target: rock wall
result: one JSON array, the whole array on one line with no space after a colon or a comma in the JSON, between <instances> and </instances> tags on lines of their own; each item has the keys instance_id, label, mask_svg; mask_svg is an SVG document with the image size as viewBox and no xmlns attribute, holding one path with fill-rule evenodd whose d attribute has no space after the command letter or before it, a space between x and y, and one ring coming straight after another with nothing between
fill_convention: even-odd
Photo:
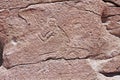
<instances>
[{"instance_id":1,"label":"rock wall","mask_svg":"<svg viewBox=\"0 0 120 80\"><path fill-rule=\"evenodd\" d=\"M120 20L120 0L0 0L0 67L0 80L119 80L120 78Z\"/></svg>"}]
</instances>

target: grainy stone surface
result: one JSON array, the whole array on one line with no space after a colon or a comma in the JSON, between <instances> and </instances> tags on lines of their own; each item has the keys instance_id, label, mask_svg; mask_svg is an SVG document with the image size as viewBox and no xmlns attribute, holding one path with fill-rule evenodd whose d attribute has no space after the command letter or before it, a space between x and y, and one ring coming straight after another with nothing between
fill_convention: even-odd
<instances>
[{"instance_id":1,"label":"grainy stone surface","mask_svg":"<svg viewBox=\"0 0 120 80\"><path fill-rule=\"evenodd\" d=\"M70 60L72 61L65 60L61 59L63 60L52 60L44 62L35 63L35 64L22 65L16 66L10 69L8 70L10 71L6 71L7 75L3 75L2 78L2 79L9 80L71 80L69 79L76 80L95 80L97 79L96 74L92 68L90 67L86 61L87 60ZM11 76L11 73L18 73L16 74L12 74ZM80 65L81 64L83 65Z\"/></svg>"},{"instance_id":2,"label":"grainy stone surface","mask_svg":"<svg viewBox=\"0 0 120 80\"><path fill-rule=\"evenodd\" d=\"M120 28L119 30L120 24L120 13L119 0L1 0L0 3L0 44L1 42L0 51L0 58L1 62L0 73L0 80L120 80L114 76L119 76L120 72L118 68L120 66L119 62L120 48Z\"/></svg>"},{"instance_id":3,"label":"grainy stone surface","mask_svg":"<svg viewBox=\"0 0 120 80\"><path fill-rule=\"evenodd\" d=\"M120 56L119 56L115 58L114 58L106 63L103 64L102 71L100 72L105 73L116 73L120 72L120 58L119 60Z\"/></svg>"}]
</instances>

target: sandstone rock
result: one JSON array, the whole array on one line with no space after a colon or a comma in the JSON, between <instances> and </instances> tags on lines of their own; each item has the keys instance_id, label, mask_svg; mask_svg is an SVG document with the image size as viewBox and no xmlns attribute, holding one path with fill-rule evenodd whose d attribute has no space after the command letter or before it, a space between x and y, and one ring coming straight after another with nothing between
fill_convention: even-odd
<instances>
[{"instance_id":1,"label":"sandstone rock","mask_svg":"<svg viewBox=\"0 0 120 80\"><path fill-rule=\"evenodd\" d=\"M116 5L118 7L120 7L120 0L104 0L102 1L109 2Z\"/></svg>"},{"instance_id":2,"label":"sandstone rock","mask_svg":"<svg viewBox=\"0 0 120 80\"><path fill-rule=\"evenodd\" d=\"M119 65L120 67L120 62L119 64L120 61L119 56L117 59L115 58L111 60L104 64L103 65L102 71L100 72L105 73L109 73L120 72Z\"/></svg>"},{"instance_id":3,"label":"sandstone rock","mask_svg":"<svg viewBox=\"0 0 120 80\"><path fill-rule=\"evenodd\" d=\"M8 32L10 41L9 42L6 46L4 53L4 66L6 67L10 67L18 64L31 63L39 61L45 60L48 58L62 58L62 57L66 59L73 58L83 58L95 56L99 55L102 53L102 49L98 49L100 48L98 47L103 48L106 46L108 46L106 40L102 39L101 32L102 31L101 24L98 22L101 22L101 17L96 14L101 14L103 9L102 5L102 1L96 1L96 4L100 2L101 2L100 6L96 5L92 5L95 4L91 1L81 1L76 3L75 1L61 2L42 4L31 5L26 8L22 9L21 9L10 17L6 18L6 24L7 22L9 29L8 27L6 31Z\"/></svg>"},{"instance_id":4,"label":"sandstone rock","mask_svg":"<svg viewBox=\"0 0 120 80\"><path fill-rule=\"evenodd\" d=\"M119 25L120 15L119 17L120 12L119 3L115 1L108 1L104 0L105 2L101 0L19 0L1 0L0 3L0 42L2 45L0 46L1 54L0 58L2 66L0 69L0 79L7 80L100 80L96 74L101 74L93 68L87 59L91 59L96 61L101 60L113 59L109 62L104 63L102 68L101 71L103 73L120 72L114 68L118 67L117 63L120 62L118 58L113 64L114 59L120 55L120 38L119 40L120 32ZM110 3L115 5L114 7L110 7L106 2L110 2ZM115 64L112 68L108 65Z\"/></svg>"},{"instance_id":5,"label":"sandstone rock","mask_svg":"<svg viewBox=\"0 0 120 80\"><path fill-rule=\"evenodd\" d=\"M119 16L120 12L120 8L118 7L109 7L105 9L104 19L104 23L106 23L106 27L109 32L114 35L118 37L120 37L120 30L119 27L120 29L120 24L119 19L120 21L120 14Z\"/></svg>"},{"instance_id":6,"label":"sandstone rock","mask_svg":"<svg viewBox=\"0 0 120 80\"><path fill-rule=\"evenodd\" d=\"M96 74L88 64L85 60L79 60L75 59L77 60L51 60L44 62L40 62L32 64L28 64L20 65L15 66L7 71L6 70L7 74L3 75L2 76L3 79L8 80L68 80L70 79L75 80L73 79L78 80L95 80L97 79ZM15 74L16 73L18 74Z\"/></svg>"}]
</instances>

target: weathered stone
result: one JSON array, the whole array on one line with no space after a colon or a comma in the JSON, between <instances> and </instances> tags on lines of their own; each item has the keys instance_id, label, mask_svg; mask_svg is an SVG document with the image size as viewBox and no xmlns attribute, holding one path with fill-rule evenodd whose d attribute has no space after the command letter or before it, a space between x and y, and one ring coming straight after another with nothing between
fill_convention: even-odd
<instances>
[{"instance_id":1,"label":"weathered stone","mask_svg":"<svg viewBox=\"0 0 120 80\"><path fill-rule=\"evenodd\" d=\"M39 4L28 6L27 8L21 9L17 12L18 16L13 16L16 14L12 14L14 15L6 19L6 23L10 25L10 28L7 28L8 33L11 41L6 46L4 53L4 57L5 61L4 62L4 66L9 67L19 64L30 63L45 60L52 57L59 58L63 57L63 58L67 59L72 58L84 58L89 57L96 56L101 54L102 48L100 51L99 47L104 47L108 45L102 45L107 43L106 42L103 38L102 40L101 31L102 31L101 24L98 22L101 22L101 17L96 14L101 14L101 13L103 9L101 3L98 7L98 5L92 5L94 4L91 0L90 2L86 1L78 2L73 1L70 1L66 2L60 2L43 4ZM92 27L90 29L89 25L90 26ZM97 0L96 3L98 3Z\"/></svg>"},{"instance_id":2,"label":"weathered stone","mask_svg":"<svg viewBox=\"0 0 120 80\"><path fill-rule=\"evenodd\" d=\"M79 59L73 60L65 60L61 59L63 60L51 60L44 62L40 62L32 64L27 64L14 66L14 67L5 72L2 72L7 74L3 75L2 74L2 78L6 80L31 80L29 79L34 80L34 79L37 80L42 80L40 79L45 80L68 80L70 79L75 80L73 79L78 80L95 80L97 79L96 74L85 60L77 60Z\"/></svg>"},{"instance_id":3,"label":"weathered stone","mask_svg":"<svg viewBox=\"0 0 120 80\"><path fill-rule=\"evenodd\" d=\"M0 43L3 45L0 45L0 64L2 65L0 69L0 79L6 80L103 80L103 78L99 79L98 74L104 73L113 73L120 72L118 68L119 66L119 58L115 58L120 55L120 38L119 40L120 32L120 28L119 30L120 24L120 13L119 2L111 0L112 1L100 0L19 0L21 1L15 0L1 0L0 3ZM98 60L105 60L104 64L92 64L92 60L96 62ZM101 73L96 68L99 67ZM113 4L112 7L107 3ZM112 59L112 60L107 62L108 59ZM109 66L112 64L114 66ZM111 80L109 79L105 78L107 80Z\"/></svg>"},{"instance_id":4,"label":"weathered stone","mask_svg":"<svg viewBox=\"0 0 120 80\"><path fill-rule=\"evenodd\" d=\"M120 26L120 8L118 7L107 7L105 10L103 18L104 19L103 23L104 22L107 29L110 33L118 37L120 37L120 28L119 30Z\"/></svg>"},{"instance_id":5,"label":"weathered stone","mask_svg":"<svg viewBox=\"0 0 120 80\"><path fill-rule=\"evenodd\" d=\"M119 73L120 71L120 56L119 56L115 58L114 58L111 60L101 65L103 66L100 72L105 74L106 72L106 74L109 73Z\"/></svg>"},{"instance_id":6,"label":"weathered stone","mask_svg":"<svg viewBox=\"0 0 120 80\"><path fill-rule=\"evenodd\" d=\"M103 1L111 3L117 6L118 7L120 7L120 0L103 0Z\"/></svg>"}]
</instances>

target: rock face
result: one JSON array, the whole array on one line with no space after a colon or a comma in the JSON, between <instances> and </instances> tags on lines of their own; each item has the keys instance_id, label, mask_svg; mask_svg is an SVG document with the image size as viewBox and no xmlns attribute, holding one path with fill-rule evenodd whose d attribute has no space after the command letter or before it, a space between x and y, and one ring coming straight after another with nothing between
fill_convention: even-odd
<instances>
[{"instance_id":1,"label":"rock face","mask_svg":"<svg viewBox=\"0 0 120 80\"><path fill-rule=\"evenodd\" d=\"M1 0L0 3L0 65L1 63L0 72L0 80L120 80L115 77L120 75L120 71L119 67L120 65L119 61L120 61L119 57L120 53L120 28L119 30L120 24L120 0Z\"/></svg>"}]
</instances>

